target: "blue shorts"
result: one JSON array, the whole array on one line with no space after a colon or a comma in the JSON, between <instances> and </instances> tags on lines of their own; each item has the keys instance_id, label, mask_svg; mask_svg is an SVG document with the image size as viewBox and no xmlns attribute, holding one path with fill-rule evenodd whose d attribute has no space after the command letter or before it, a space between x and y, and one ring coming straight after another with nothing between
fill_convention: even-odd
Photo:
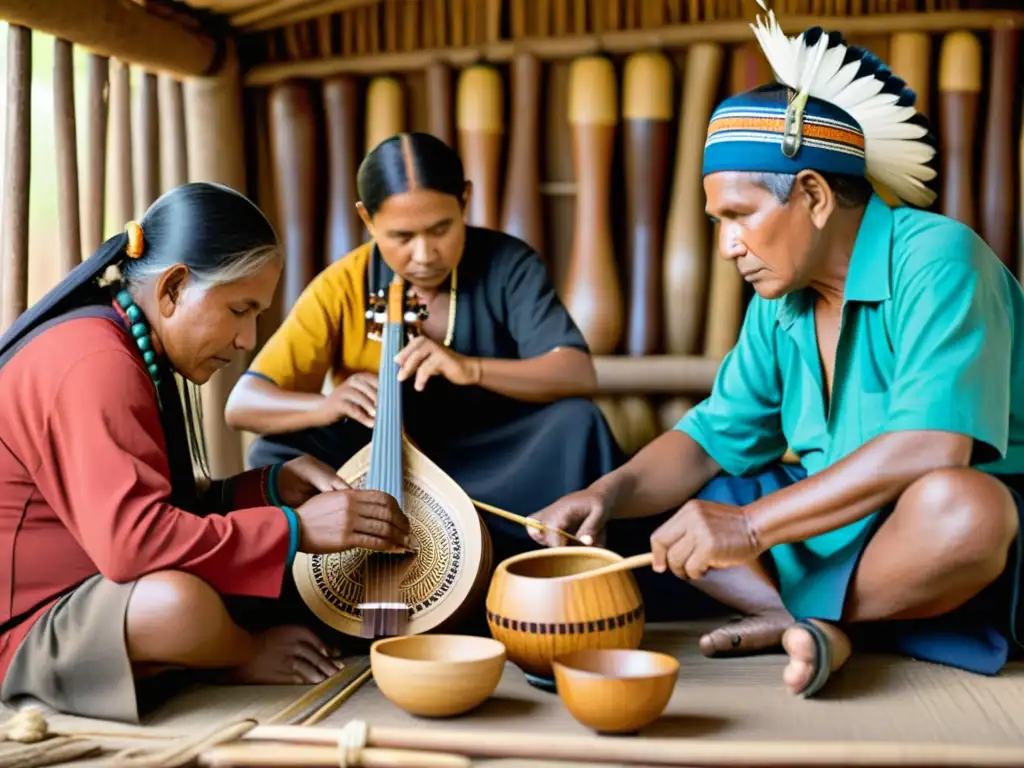
<instances>
[{"instance_id":1,"label":"blue shorts","mask_svg":"<svg viewBox=\"0 0 1024 768\"><path fill-rule=\"evenodd\" d=\"M999 579L961 607L941 617L922 620L879 622L852 627L875 649L889 651L982 674L993 675L1024 649L1024 629L1018 609L1023 580L1024 536L1019 534L1005 570ZM857 535L825 557L815 557L810 571L805 567L802 577L781 592L788 608L796 617L836 620L841 616L853 573L870 539L892 512L893 504L879 511ZM648 621L689 619L710 614L708 599L698 595L693 587L669 573L659 575L645 569L634 571L644 595ZM805 478L807 472L799 466L779 463L756 474L740 477L718 475L697 494L695 498L738 506L745 505ZM625 555L649 551L649 535L673 514L669 512L654 517L616 521L609 526L607 546ZM1017 504L1021 530L1024 534L1024 497L1015 478L998 478L1007 485ZM769 563L783 559L774 551Z\"/></svg>"}]
</instances>

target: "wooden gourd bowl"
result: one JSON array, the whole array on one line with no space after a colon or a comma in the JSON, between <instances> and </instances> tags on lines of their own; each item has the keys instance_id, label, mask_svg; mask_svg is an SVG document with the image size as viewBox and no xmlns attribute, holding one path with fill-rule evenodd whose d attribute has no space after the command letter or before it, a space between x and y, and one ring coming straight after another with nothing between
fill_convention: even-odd
<instances>
[{"instance_id":1,"label":"wooden gourd bowl","mask_svg":"<svg viewBox=\"0 0 1024 768\"><path fill-rule=\"evenodd\" d=\"M373 643L370 650L371 669L375 681L382 694L394 704L412 714L427 717L448 717L468 712L488 699L500 682L506 660L506 649L500 642L486 637L441 634L401 636L381 639Z\"/></svg>"},{"instance_id":2,"label":"wooden gourd bowl","mask_svg":"<svg viewBox=\"0 0 1024 768\"><path fill-rule=\"evenodd\" d=\"M661 716L673 694L680 667L676 659L665 654L639 650L584 650L556 657L553 666L558 694L573 718L583 725L603 734L634 734Z\"/></svg>"},{"instance_id":3,"label":"wooden gourd bowl","mask_svg":"<svg viewBox=\"0 0 1024 768\"><path fill-rule=\"evenodd\" d=\"M491 635L505 645L510 660L526 673L528 681L536 687L554 690L552 659L571 652L588 649L634 649L639 647L644 629L644 610L639 588L631 572L624 570L582 578L567 578L624 560L620 555L602 548L573 546L542 549L516 555L499 563L491 580L486 600L486 616Z\"/></svg>"}]
</instances>

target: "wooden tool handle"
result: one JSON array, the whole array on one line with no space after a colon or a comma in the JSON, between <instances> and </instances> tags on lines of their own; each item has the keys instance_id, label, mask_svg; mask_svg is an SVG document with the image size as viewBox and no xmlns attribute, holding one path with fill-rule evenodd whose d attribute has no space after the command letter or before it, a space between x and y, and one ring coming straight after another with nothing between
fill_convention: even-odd
<instances>
[{"instance_id":1,"label":"wooden tool handle","mask_svg":"<svg viewBox=\"0 0 1024 768\"><path fill-rule=\"evenodd\" d=\"M559 529L550 527L535 519L522 516L516 514L479 501L474 500L473 504L480 509L501 518L543 531L548 532L552 532L579 543L587 546L588 544L575 536Z\"/></svg>"},{"instance_id":2,"label":"wooden tool handle","mask_svg":"<svg viewBox=\"0 0 1024 768\"><path fill-rule=\"evenodd\" d=\"M652 566L653 558L652 552L629 557L617 562L595 569L574 574L564 578L577 580L584 578L589 578L597 576L604 576L612 573Z\"/></svg>"}]
</instances>

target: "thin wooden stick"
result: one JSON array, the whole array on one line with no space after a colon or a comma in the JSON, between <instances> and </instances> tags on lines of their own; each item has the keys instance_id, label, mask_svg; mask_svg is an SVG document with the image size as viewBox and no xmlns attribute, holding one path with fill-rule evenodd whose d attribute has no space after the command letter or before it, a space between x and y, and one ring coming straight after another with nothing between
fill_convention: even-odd
<instances>
[{"instance_id":1,"label":"thin wooden stick","mask_svg":"<svg viewBox=\"0 0 1024 768\"><path fill-rule=\"evenodd\" d=\"M590 545L573 535L561 530L547 526L535 519L524 517L479 501L474 500L473 504L482 510L499 517L539 530L555 533L577 542L586 546Z\"/></svg>"},{"instance_id":2,"label":"thin wooden stick","mask_svg":"<svg viewBox=\"0 0 1024 768\"><path fill-rule=\"evenodd\" d=\"M346 700L368 680L371 674L369 656L348 659L344 668L319 684L310 689L297 699L265 721L267 725L300 725L307 726L319 721Z\"/></svg>"},{"instance_id":3,"label":"thin wooden stick","mask_svg":"<svg viewBox=\"0 0 1024 768\"><path fill-rule=\"evenodd\" d=\"M530 758L550 761L567 760L598 764L605 763L688 766L695 768L725 767L780 768L794 766L914 766L934 768L938 766L1020 766L1024 760L1024 748L930 743L756 740L746 741L688 738L643 738L607 736L600 737L559 734L488 731L461 731L442 728L389 727L369 725L365 743L370 747L448 752L469 756L511 758ZM337 745L343 729L329 727L257 726L242 736L244 741L261 741Z\"/></svg>"},{"instance_id":4,"label":"thin wooden stick","mask_svg":"<svg viewBox=\"0 0 1024 768\"><path fill-rule=\"evenodd\" d=\"M336 710L367 682L372 677L372 671L369 667L357 677L350 682L335 695L309 716L302 724L308 727L321 722Z\"/></svg>"},{"instance_id":5,"label":"thin wooden stick","mask_svg":"<svg viewBox=\"0 0 1024 768\"><path fill-rule=\"evenodd\" d=\"M220 746L206 752L199 757L199 764L211 768L248 768L288 766L338 766L341 752L337 746L264 744L243 742ZM463 756L436 752L383 749L371 747L359 749L358 764L364 768L470 768L471 760Z\"/></svg>"}]
</instances>

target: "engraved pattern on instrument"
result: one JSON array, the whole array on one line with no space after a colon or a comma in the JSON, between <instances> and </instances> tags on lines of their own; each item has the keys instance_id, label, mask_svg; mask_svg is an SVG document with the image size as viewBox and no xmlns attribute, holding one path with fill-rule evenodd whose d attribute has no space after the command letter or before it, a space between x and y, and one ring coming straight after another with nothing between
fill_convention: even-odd
<instances>
[{"instance_id":1,"label":"engraved pattern on instrument","mask_svg":"<svg viewBox=\"0 0 1024 768\"><path fill-rule=\"evenodd\" d=\"M402 600L410 606L410 620L426 615L441 603L456 582L465 566L462 544L465 535L456 521L431 491L406 477L404 482L405 512L410 519L413 541L419 551L399 588ZM320 595L336 612L352 620L360 620L361 612L357 607L363 597L364 565L368 550L354 549L346 552L311 556L308 564L312 581ZM352 488L365 488L366 473L352 484Z\"/></svg>"}]
</instances>

